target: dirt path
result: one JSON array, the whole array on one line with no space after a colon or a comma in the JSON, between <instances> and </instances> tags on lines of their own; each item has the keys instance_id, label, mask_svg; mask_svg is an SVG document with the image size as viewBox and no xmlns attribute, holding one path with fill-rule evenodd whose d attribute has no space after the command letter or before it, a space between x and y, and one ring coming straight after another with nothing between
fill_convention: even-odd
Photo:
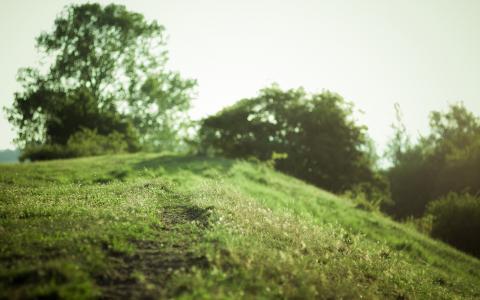
<instances>
[{"instance_id":1,"label":"dirt path","mask_svg":"<svg viewBox=\"0 0 480 300\"><path fill-rule=\"evenodd\" d=\"M163 289L174 272L180 270L188 270L193 267L202 268L208 267L208 259L194 247L203 237L203 233L208 227L208 220L211 210L210 208L205 209L186 203L184 204L164 207L163 211L159 217L162 219L162 226L158 226L157 230L158 238L150 241L135 240L130 242L137 248L132 256L108 251L109 259L114 266L114 271L101 277L97 278L97 283L102 289L102 299L156 299L160 297L168 297ZM194 235L189 225L193 223L197 229Z\"/></svg>"}]
</instances>

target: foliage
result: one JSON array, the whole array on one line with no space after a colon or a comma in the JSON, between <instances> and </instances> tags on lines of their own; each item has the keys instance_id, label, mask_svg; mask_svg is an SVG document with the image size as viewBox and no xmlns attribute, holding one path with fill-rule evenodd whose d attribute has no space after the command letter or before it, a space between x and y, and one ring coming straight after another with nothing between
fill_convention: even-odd
<instances>
[{"instance_id":1,"label":"foliage","mask_svg":"<svg viewBox=\"0 0 480 300\"><path fill-rule=\"evenodd\" d=\"M107 135L100 135L94 130L84 129L72 135L67 142L67 148L74 153L74 156L91 156L103 154L109 154L127 152L128 148L128 145L124 136L118 132L113 132Z\"/></svg>"},{"instance_id":2,"label":"foliage","mask_svg":"<svg viewBox=\"0 0 480 300\"><path fill-rule=\"evenodd\" d=\"M424 216L417 218L411 216L406 218L403 223L413 228L419 232L424 234L426 235L430 235L432 230L432 226L433 220L432 216L429 214L424 215Z\"/></svg>"},{"instance_id":3,"label":"foliage","mask_svg":"<svg viewBox=\"0 0 480 300\"><path fill-rule=\"evenodd\" d=\"M404 159L403 155L408 152L412 148L412 144L410 138L407 133L405 125L403 122L403 114L399 104L396 102L394 106L395 110L395 123L392 124L392 128L394 133L393 137L390 139L389 143L388 148L385 154L391 161L394 165L398 165Z\"/></svg>"},{"instance_id":4,"label":"foliage","mask_svg":"<svg viewBox=\"0 0 480 300\"><path fill-rule=\"evenodd\" d=\"M447 196L429 203L427 210L427 214L432 216L433 220L431 234L433 237L438 238L470 254L480 257L480 241L478 237L480 230L480 197L466 194L449 193Z\"/></svg>"},{"instance_id":5,"label":"foliage","mask_svg":"<svg viewBox=\"0 0 480 300\"><path fill-rule=\"evenodd\" d=\"M65 146L57 144L42 144L44 145L38 144L40 145L30 145L24 148L19 158L21 162L30 160L31 161L36 161L56 159L62 159L69 158L73 157L71 153L67 150Z\"/></svg>"},{"instance_id":6,"label":"foliage","mask_svg":"<svg viewBox=\"0 0 480 300\"><path fill-rule=\"evenodd\" d=\"M96 130L83 129L70 136L66 145L57 144L31 145L25 149L20 158L21 162L27 160L33 161L66 158L101 155L126 152L129 150L129 146L127 142L129 138L120 133L115 131L107 135L99 135Z\"/></svg>"},{"instance_id":7,"label":"foliage","mask_svg":"<svg viewBox=\"0 0 480 300\"><path fill-rule=\"evenodd\" d=\"M474 194L480 192L480 139L480 118L472 114L462 104L454 104L446 113L438 112L432 112L430 119L431 134L421 138L417 144L404 143L400 151L398 151L398 139L390 144L393 165L387 172L390 183L392 196L394 203L388 210L393 215L402 218L412 215L418 217L423 214L428 203L451 192L461 192L468 191ZM397 134L403 134L397 130Z\"/></svg>"},{"instance_id":8,"label":"foliage","mask_svg":"<svg viewBox=\"0 0 480 300\"><path fill-rule=\"evenodd\" d=\"M275 168L275 167L278 163L278 161L283 160L288 158L288 154L286 153L280 153L274 152L271 154L271 158L269 160L265 161L265 165L273 169Z\"/></svg>"},{"instance_id":9,"label":"foliage","mask_svg":"<svg viewBox=\"0 0 480 300\"><path fill-rule=\"evenodd\" d=\"M389 194L383 190L379 190L378 187L368 183L362 183L353 186L348 190L342 193L342 197L349 199L354 202L357 208L358 208L373 212L380 212L381 208L391 204L391 200ZM382 181L382 178L377 179Z\"/></svg>"},{"instance_id":10,"label":"foliage","mask_svg":"<svg viewBox=\"0 0 480 300\"><path fill-rule=\"evenodd\" d=\"M189 107L191 90L195 85L195 81L182 79L179 74L164 70L167 59L164 28L155 21L149 22L140 14L128 11L124 6L112 4L105 6L88 3L77 5L70 5L56 18L53 30L49 32L43 32L37 39L37 47L50 63L46 72L39 69L29 68L20 70L18 80L23 86L22 91L15 94L13 106L7 110L10 122L18 129L17 142L22 148L29 145L46 144L56 144L65 145L70 137L82 128L97 130L100 135L107 135L115 131L133 138L132 132L137 131L136 138L144 148L159 149L170 148L176 146L171 141L186 121L186 111ZM128 141L130 150L135 142Z\"/></svg>"},{"instance_id":11,"label":"foliage","mask_svg":"<svg viewBox=\"0 0 480 300\"><path fill-rule=\"evenodd\" d=\"M228 157L243 158L254 156L263 161L270 160L272 153L285 153L287 157L276 162L277 169L332 191L342 191L355 184L365 182L376 183L381 190L383 182L377 181L365 127L357 125L352 118L352 105L344 101L339 95L328 92L309 95L301 88L284 91L275 85L261 90L258 97L243 100L202 121L199 133L204 153L219 153Z\"/></svg>"},{"instance_id":12,"label":"foliage","mask_svg":"<svg viewBox=\"0 0 480 300\"><path fill-rule=\"evenodd\" d=\"M386 299L411 298L432 299L479 298L480 264L478 260L382 216L358 209L350 202L260 164L216 158L169 156L140 153L0 166L0 298L51 298L182 299L302 298L311 299L347 298Z\"/></svg>"}]
</instances>

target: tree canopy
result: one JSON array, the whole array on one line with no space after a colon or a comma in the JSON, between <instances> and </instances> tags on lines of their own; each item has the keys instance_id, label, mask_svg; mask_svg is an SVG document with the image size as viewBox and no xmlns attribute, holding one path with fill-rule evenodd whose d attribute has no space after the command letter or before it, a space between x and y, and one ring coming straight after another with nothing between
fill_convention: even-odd
<instances>
[{"instance_id":1,"label":"tree canopy","mask_svg":"<svg viewBox=\"0 0 480 300\"><path fill-rule=\"evenodd\" d=\"M273 153L285 153L287 158L277 161L276 167L280 170L335 192L342 191L356 184L367 182L375 182L379 187L384 188L376 176L373 167L370 144L366 134L366 127L357 125L352 118L352 105L343 100L339 95L329 92L309 95L301 88L284 91L275 85L261 90L258 97L242 100L213 116L207 118L202 122L199 135L205 151L214 151L229 157L255 157L261 160L269 160Z\"/></svg>"},{"instance_id":2,"label":"tree canopy","mask_svg":"<svg viewBox=\"0 0 480 300\"><path fill-rule=\"evenodd\" d=\"M140 146L149 149L162 149L174 147L178 137L177 133L186 121L185 111L189 108L192 90L197 83L193 80L185 80L177 73L166 70L167 55L165 39L165 29L155 21L148 22L141 14L128 11L124 6L112 4L105 6L89 3L85 4L67 6L55 20L53 30L40 34L36 41L37 48L46 58L47 68L27 68L20 70L18 79L23 87L22 91L16 93L13 106L7 110L10 122L18 129L17 143L22 147L34 144L66 144L70 136L83 128L94 130L99 134L107 135L115 131L123 134L128 141L131 149Z\"/></svg>"}]
</instances>

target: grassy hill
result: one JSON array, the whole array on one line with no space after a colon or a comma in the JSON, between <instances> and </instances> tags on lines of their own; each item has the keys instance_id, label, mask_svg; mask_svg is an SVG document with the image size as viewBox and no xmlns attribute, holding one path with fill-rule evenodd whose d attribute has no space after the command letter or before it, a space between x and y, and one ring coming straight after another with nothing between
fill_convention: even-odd
<instances>
[{"instance_id":1,"label":"grassy hill","mask_svg":"<svg viewBox=\"0 0 480 300\"><path fill-rule=\"evenodd\" d=\"M357 209L353 203L258 164L231 160L146 154L136 154L0 166L0 298L143 298L261 298L348 298L443 299L480 297L480 261L380 215Z\"/></svg>"}]
</instances>

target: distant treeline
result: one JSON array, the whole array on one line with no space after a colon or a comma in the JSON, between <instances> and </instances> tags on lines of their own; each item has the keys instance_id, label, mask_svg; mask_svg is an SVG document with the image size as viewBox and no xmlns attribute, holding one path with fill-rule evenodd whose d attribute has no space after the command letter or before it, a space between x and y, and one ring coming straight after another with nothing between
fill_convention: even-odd
<instances>
[{"instance_id":1,"label":"distant treeline","mask_svg":"<svg viewBox=\"0 0 480 300\"><path fill-rule=\"evenodd\" d=\"M12 162L18 162L19 160L20 154L20 150L17 149L13 150L5 149L7 150L0 150L0 161L1 163Z\"/></svg>"},{"instance_id":2,"label":"distant treeline","mask_svg":"<svg viewBox=\"0 0 480 300\"><path fill-rule=\"evenodd\" d=\"M7 108L8 118L17 130L16 144L22 149L20 160L40 160L137 151L189 151L204 155L220 155L233 158L255 159L269 164L279 170L325 189L354 199L359 207L376 211L381 210L399 219L408 219L425 231L479 257L480 243L476 236L480 230L480 201L477 196L480 191L480 120L460 104L453 105L447 112L432 112L430 118L430 133L413 143L406 133L399 113L387 154L393 165L387 169L380 169L377 155L365 126L359 125L353 117L353 106L336 93L326 92L308 95L302 88L286 90L274 85L262 89L256 97L244 99L199 122L192 122L186 117L197 81L182 78L178 73L166 70L165 29L156 22L147 22L141 14L128 11L124 6L89 4L69 5L57 18L52 32L43 32L37 39L37 47L52 63L45 74L38 68L20 69L18 77L23 89L15 94L12 107Z\"/></svg>"}]
</instances>

